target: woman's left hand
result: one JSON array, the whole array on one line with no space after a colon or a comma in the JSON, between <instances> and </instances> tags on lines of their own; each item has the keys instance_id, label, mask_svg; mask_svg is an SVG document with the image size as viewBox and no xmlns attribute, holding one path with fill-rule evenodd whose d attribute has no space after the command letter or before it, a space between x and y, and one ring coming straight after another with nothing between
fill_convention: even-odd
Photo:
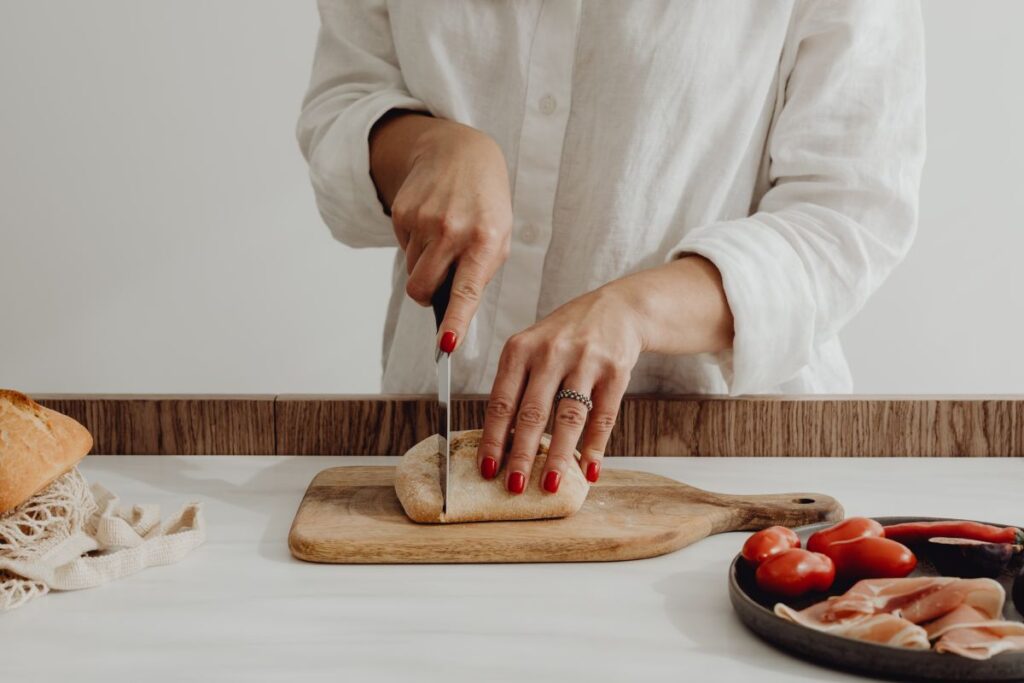
<instances>
[{"instance_id":1,"label":"woman's left hand","mask_svg":"<svg viewBox=\"0 0 1024 683\"><path fill-rule=\"evenodd\" d=\"M530 477L533 461L549 418L555 396L562 387L592 397L593 408L589 412L584 404L568 397L558 402L555 413L555 423L541 486L548 492L556 492L566 468L576 466L574 454L577 443L583 434L581 466L589 481L597 481L600 471L601 457L616 419L619 405L643 345L636 313L613 283L571 301L534 325L510 338L504 347L489 401L479 453L481 474L492 479L500 468L510 430L515 427L512 446L506 458L506 488L512 493L522 493Z\"/></svg>"},{"instance_id":2,"label":"woman's left hand","mask_svg":"<svg viewBox=\"0 0 1024 683\"><path fill-rule=\"evenodd\" d=\"M576 466L574 453L582 435L580 466L589 482L598 481L602 458L633 368L642 351L685 353L720 350L732 343L732 319L716 267L704 258L692 256L622 278L568 302L532 326L510 338L503 349L488 405L478 457L482 477L493 479L505 463L505 488L515 495L525 490L544 430L554 408L554 427L540 487L551 494L557 491L565 471ZM591 397L592 409L569 397L553 403L560 388ZM511 433L512 447L505 451Z\"/></svg>"}]
</instances>

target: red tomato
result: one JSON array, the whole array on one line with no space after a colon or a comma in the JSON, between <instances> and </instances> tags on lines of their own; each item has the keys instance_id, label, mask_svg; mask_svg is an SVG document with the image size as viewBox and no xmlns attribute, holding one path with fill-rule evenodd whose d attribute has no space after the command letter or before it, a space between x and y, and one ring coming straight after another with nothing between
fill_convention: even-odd
<instances>
[{"instance_id":1,"label":"red tomato","mask_svg":"<svg viewBox=\"0 0 1024 683\"><path fill-rule=\"evenodd\" d=\"M757 532L748 538L742 549L743 558L756 566L770 557L790 549L800 547L800 540L795 532L783 526L773 526Z\"/></svg>"},{"instance_id":2,"label":"red tomato","mask_svg":"<svg viewBox=\"0 0 1024 683\"><path fill-rule=\"evenodd\" d=\"M755 577L758 587L767 592L788 597L796 597L811 591L827 591L831 586L835 577L835 567L833 562L828 556L806 550L794 548L769 558L758 567Z\"/></svg>"},{"instance_id":3,"label":"red tomato","mask_svg":"<svg viewBox=\"0 0 1024 683\"><path fill-rule=\"evenodd\" d=\"M824 553L827 546L834 542L850 540L865 537L883 537L885 534L883 526L875 520L862 517L851 517L833 526L814 533L808 540L807 549L816 552Z\"/></svg>"},{"instance_id":4,"label":"red tomato","mask_svg":"<svg viewBox=\"0 0 1024 683\"><path fill-rule=\"evenodd\" d=\"M907 576L915 568L917 561L915 555L904 545L891 539L875 537L863 537L845 541L838 541L830 544L824 552L833 560L838 574L845 578L854 579L879 578L899 578Z\"/></svg>"}]
</instances>

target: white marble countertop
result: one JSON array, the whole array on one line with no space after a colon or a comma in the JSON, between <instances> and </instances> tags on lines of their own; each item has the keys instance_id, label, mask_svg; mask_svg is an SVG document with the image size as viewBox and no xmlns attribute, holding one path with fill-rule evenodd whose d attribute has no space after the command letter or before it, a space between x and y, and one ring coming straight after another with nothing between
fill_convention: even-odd
<instances>
[{"instance_id":1,"label":"white marble countertop","mask_svg":"<svg viewBox=\"0 0 1024 683\"><path fill-rule=\"evenodd\" d=\"M119 494L125 504L155 501L167 515L192 498L203 502L209 525L209 541L178 565L154 568L96 589L51 594L0 617L0 681L235 681L491 680L566 681L679 680L700 681L836 681L861 679L812 665L776 651L745 630L731 610L726 587L727 566L746 535L724 534L660 558L621 563L506 565L335 566L302 563L289 557L285 536L308 480L322 468L346 464L391 464L395 458L293 457L88 457L81 468L86 476ZM1024 523L1022 459L936 459L615 458L605 465L657 472L709 490L734 493L818 491L838 497L849 515L917 514Z\"/></svg>"}]
</instances>

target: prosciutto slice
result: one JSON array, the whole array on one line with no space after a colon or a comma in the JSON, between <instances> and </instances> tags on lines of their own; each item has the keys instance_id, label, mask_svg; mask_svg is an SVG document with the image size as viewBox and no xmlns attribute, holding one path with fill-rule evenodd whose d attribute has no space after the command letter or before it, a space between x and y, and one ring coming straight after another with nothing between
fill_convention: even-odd
<instances>
[{"instance_id":1,"label":"prosciutto slice","mask_svg":"<svg viewBox=\"0 0 1024 683\"><path fill-rule=\"evenodd\" d=\"M947 652L974 659L986 659L1001 652L1024 649L1024 623L1006 621L1001 618L1005 595L1002 585L990 579L959 579L947 577L917 577L900 579L861 580L846 593L797 611L781 603L775 605L775 613L781 617L815 630L874 643L914 649L929 649L931 641L936 641L935 652Z\"/></svg>"},{"instance_id":2,"label":"prosciutto slice","mask_svg":"<svg viewBox=\"0 0 1024 683\"><path fill-rule=\"evenodd\" d=\"M903 606L900 610L901 615L911 621L920 624L928 622L948 614L961 606L970 606L989 619L1000 619L1005 599L1005 591L997 581L986 578L976 579L955 579L934 592L923 596L918 600Z\"/></svg>"},{"instance_id":3,"label":"prosciutto slice","mask_svg":"<svg viewBox=\"0 0 1024 683\"><path fill-rule=\"evenodd\" d=\"M931 639L939 639L934 648L938 652L949 652L973 659L986 659L1001 652L1024 650L1024 623L995 619L974 607L964 604L943 617L930 623L926 629Z\"/></svg>"},{"instance_id":4,"label":"prosciutto slice","mask_svg":"<svg viewBox=\"0 0 1024 683\"><path fill-rule=\"evenodd\" d=\"M927 650L931 646L925 629L902 618L889 613L861 614L841 620L827 620L823 618L828 608L827 602L822 602L799 612L781 603L775 605L775 614L808 628L848 638L892 646Z\"/></svg>"},{"instance_id":5,"label":"prosciutto slice","mask_svg":"<svg viewBox=\"0 0 1024 683\"><path fill-rule=\"evenodd\" d=\"M863 580L854 585L846 594L827 599L828 606L822 616L825 621L841 620L855 616L876 614L880 612L891 613L899 613L909 607L922 602L956 582L955 578L941 577L920 577L909 579L885 579ZM920 620L909 619L914 623L920 623Z\"/></svg>"}]
</instances>

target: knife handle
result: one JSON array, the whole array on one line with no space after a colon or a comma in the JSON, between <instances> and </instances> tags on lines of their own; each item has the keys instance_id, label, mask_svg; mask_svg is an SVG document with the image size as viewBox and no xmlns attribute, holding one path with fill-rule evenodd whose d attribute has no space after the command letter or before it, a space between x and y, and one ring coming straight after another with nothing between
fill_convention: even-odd
<instances>
[{"instance_id":1,"label":"knife handle","mask_svg":"<svg viewBox=\"0 0 1024 683\"><path fill-rule=\"evenodd\" d=\"M450 267L444 280L431 297L431 304L434 312L436 327L439 330L446 313L448 306L456 270L456 266L453 263Z\"/></svg>"}]
</instances>

